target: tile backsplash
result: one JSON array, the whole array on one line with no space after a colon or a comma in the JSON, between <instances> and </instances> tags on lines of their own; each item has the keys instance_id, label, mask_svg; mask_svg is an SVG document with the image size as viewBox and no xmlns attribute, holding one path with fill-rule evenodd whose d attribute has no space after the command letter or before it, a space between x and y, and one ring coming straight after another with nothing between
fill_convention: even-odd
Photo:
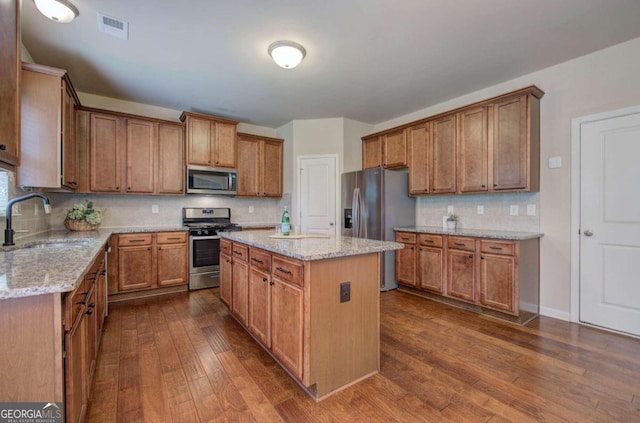
<instances>
[{"instance_id":1,"label":"tile backsplash","mask_svg":"<svg viewBox=\"0 0 640 423\"><path fill-rule=\"evenodd\" d=\"M516 231L539 232L540 227L539 208L539 193L507 193L499 194L460 195L454 196L426 196L418 197L416 208L416 226L442 226L442 217L447 215L448 206L453 206L454 212L458 217L458 227L478 229ZM518 206L518 215L514 216L510 214L511 206ZM535 206L535 215L527 215L528 206ZM483 214L478 214L478 205L483 207Z\"/></svg>"},{"instance_id":2,"label":"tile backsplash","mask_svg":"<svg viewBox=\"0 0 640 423\"><path fill-rule=\"evenodd\" d=\"M87 200L92 201L96 207L104 210L102 226L107 227L127 227L144 226L148 227L163 226L177 226L182 224L182 207L231 207L232 222L237 223L271 224L279 219L280 199L261 199L215 196L197 196L188 195L183 197L163 196L104 195L48 193L53 209L50 219L50 229L62 229L66 211L72 208L74 204L81 203ZM152 205L158 205L158 213L152 213ZM249 213L249 207L253 207L253 213Z\"/></svg>"}]
</instances>

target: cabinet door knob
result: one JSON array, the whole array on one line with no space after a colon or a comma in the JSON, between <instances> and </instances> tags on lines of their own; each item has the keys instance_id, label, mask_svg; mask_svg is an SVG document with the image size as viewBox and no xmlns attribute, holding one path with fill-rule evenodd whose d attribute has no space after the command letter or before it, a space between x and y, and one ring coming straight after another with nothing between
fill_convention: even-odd
<instances>
[{"instance_id":1,"label":"cabinet door knob","mask_svg":"<svg viewBox=\"0 0 640 423\"><path fill-rule=\"evenodd\" d=\"M274 282L270 282L269 285L272 286L274 285Z\"/></svg>"},{"instance_id":2,"label":"cabinet door knob","mask_svg":"<svg viewBox=\"0 0 640 423\"><path fill-rule=\"evenodd\" d=\"M262 282L267 282L268 279L266 278L261 279L264 281Z\"/></svg>"},{"instance_id":3,"label":"cabinet door knob","mask_svg":"<svg viewBox=\"0 0 640 423\"><path fill-rule=\"evenodd\" d=\"M474 257L471 255L470 255L467 257L471 259Z\"/></svg>"},{"instance_id":4,"label":"cabinet door knob","mask_svg":"<svg viewBox=\"0 0 640 423\"><path fill-rule=\"evenodd\" d=\"M6 145L4 144L0 144L0 151L5 151L6 149Z\"/></svg>"}]
</instances>

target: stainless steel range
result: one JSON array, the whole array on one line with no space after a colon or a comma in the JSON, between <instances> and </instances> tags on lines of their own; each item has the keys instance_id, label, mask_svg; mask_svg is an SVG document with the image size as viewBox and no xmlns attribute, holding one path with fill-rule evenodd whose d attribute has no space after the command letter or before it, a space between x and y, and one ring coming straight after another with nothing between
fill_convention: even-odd
<instances>
[{"instance_id":1,"label":"stainless steel range","mask_svg":"<svg viewBox=\"0 0 640 423\"><path fill-rule=\"evenodd\" d=\"M229 208L183 208L183 225L189 226L189 270L190 274L189 285L189 290L218 287L220 283L220 267L219 263L220 245L220 238L218 233L224 231L238 231L243 229L239 226L231 223L231 214Z\"/></svg>"}]
</instances>

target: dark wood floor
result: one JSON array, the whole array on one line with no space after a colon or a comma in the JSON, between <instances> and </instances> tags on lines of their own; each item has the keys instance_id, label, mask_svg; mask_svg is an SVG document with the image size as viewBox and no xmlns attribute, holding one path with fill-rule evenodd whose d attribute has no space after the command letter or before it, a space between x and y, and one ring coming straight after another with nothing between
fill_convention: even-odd
<instances>
[{"instance_id":1,"label":"dark wood floor","mask_svg":"<svg viewBox=\"0 0 640 423\"><path fill-rule=\"evenodd\" d=\"M640 340L625 337L544 317L536 319L525 327L514 326L396 291L381 294L381 373L318 403L312 401L230 316L218 297L217 288L111 305L97 366L93 395L88 414L88 422L204 422L208 421L287 422L373 422L512 421L627 422L640 421Z\"/></svg>"}]
</instances>

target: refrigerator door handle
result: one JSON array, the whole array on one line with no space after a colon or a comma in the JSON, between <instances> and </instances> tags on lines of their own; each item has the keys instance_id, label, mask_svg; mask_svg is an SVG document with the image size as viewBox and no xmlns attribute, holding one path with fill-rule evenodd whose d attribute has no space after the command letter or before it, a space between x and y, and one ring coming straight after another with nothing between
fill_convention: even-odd
<instances>
[{"instance_id":1,"label":"refrigerator door handle","mask_svg":"<svg viewBox=\"0 0 640 423\"><path fill-rule=\"evenodd\" d=\"M355 238L359 237L359 188L355 188L353 192L352 199L352 234Z\"/></svg>"},{"instance_id":2,"label":"refrigerator door handle","mask_svg":"<svg viewBox=\"0 0 640 423\"><path fill-rule=\"evenodd\" d=\"M359 238L368 238L367 225L367 212L363 196L361 195L358 189L358 193L359 207L358 205L359 213Z\"/></svg>"}]
</instances>

